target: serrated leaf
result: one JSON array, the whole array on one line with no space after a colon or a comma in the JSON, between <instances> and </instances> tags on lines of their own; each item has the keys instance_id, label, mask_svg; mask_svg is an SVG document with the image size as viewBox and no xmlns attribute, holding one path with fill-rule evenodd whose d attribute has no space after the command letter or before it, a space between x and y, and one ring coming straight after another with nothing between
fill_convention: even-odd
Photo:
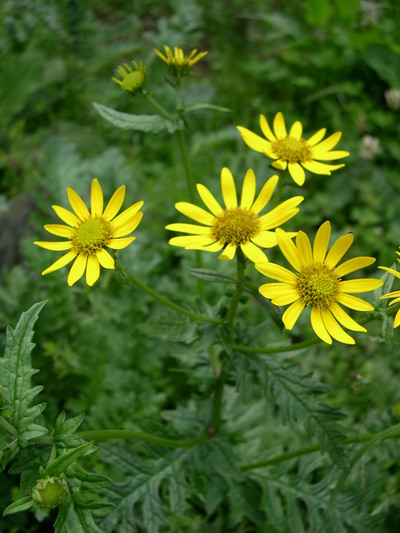
<instances>
[{"instance_id":1,"label":"serrated leaf","mask_svg":"<svg viewBox=\"0 0 400 533\"><path fill-rule=\"evenodd\" d=\"M54 525L54 529L55 533L75 533L79 532L90 533L104 533L104 530L99 528L95 521L92 509L84 507L75 501L73 495L65 497L59 508L57 519ZM111 511L112 507L108 504L104 504L104 510L108 510Z\"/></svg>"},{"instance_id":2,"label":"serrated leaf","mask_svg":"<svg viewBox=\"0 0 400 533\"><path fill-rule=\"evenodd\" d=\"M210 269L187 268L183 269L190 274L198 278L208 281L219 283L228 283L230 284L235 283L235 280L232 278Z\"/></svg>"},{"instance_id":3,"label":"serrated leaf","mask_svg":"<svg viewBox=\"0 0 400 533\"><path fill-rule=\"evenodd\" d=\"M83 438L75 433L82 423L84 418L84 414L77 415L77 416L70 419L66 419L66 415L64 411L62 411L55 421L54 434L54 441L56 446L59 451L64 448L66 449L75 448L85 443Z\"/></svg>"},{"instance_id":4,"label":"serrated leaf","mask_svg":"<svg viewBox=\"0 0 400 533\"><path fill-rule=\"evenodd\" d=\"M31 353L34 345L31 341L34 333L33 327L45 302L40 302L35 304L27 311L22 314L15 329L7 327L6 346L4 356L0 361L0 387L2 388L3 402L11 409L11 413L7 420L15 429L18 435L19 446L27 446L29 440L47 433L47 428L34 423L44 409L46 404L30 405L32 401L42 389L42 387L31 387L31 376L36 373L31 364Z\"/></svg>"},{"instance_id":5,"label":"serrated leaf","mask_svg":"<svg viewBox=\"0 0 400 533\"><path fill-rule=\"evenodd\" d=\"M184 124L182 120L177 117L173 120L168 120L158 115L136 115L120 112L97 103L92 103L98 113L106 120L115 126L122 129L130 129L145 132L157 133L165 130L171 133L184 129Z\"/></svg>"}]
</instances>

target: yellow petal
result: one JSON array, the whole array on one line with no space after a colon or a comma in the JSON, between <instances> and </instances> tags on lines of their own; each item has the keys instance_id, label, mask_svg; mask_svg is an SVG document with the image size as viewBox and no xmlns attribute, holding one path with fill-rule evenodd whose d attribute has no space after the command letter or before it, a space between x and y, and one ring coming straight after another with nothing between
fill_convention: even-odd
<instances>
[{"instance_id":1,"label":"yellow petal","mask_svg":"<svg viewBox=\"0 0 400 533\"><path fill-rule=\"evenodd\" d=\"M57 242L35 241L34 244L38 246L49 250L56 251L63 251L71 249L72 245L72 241Z\"/></svg>"},{"instance_id":2,"label":"yellow petal","mask_svg":"<svg viewBox=\"0 0 400 533\"><path fill-rule=\"evenodd\" d=\"M314 331L320 339L329 344L332 344L332 340L326 328L322 319L321 312L318 308L312 307L311 312L311 324Z\"/></svg>"},{"instance_id":3,"label":"yellow petal","mask_svg":"<svg viewBox=\"0 0 400 533\"><path fill-rule=\"evenodd\" d=\"M370 265L375 262L375 258L371 257L358 257L349 260L343 263L335 269L335 273L339 278L347 274L363 268Z\"/></svg>"},{"instance_id":4,"label":"yellow petal","mask_svg":"<svg viewBox=\"0 0 400 533\"><path fill-rule=\"evenodd\" d=\"M46 269L42 272L42 276L53 272L63 267L73 260L76 257L77 253L73 251L70 251L56 261Z\"/></svg>"},{"instance_id":5,"label":"yellow petal","mask_svg":"<svg viewBox=\"0 0 400 533\"><path fill-rule=\"evenodd\" d=\"M87 261L87 255L83 254L79 254L75 260L70 270L67 281L69 286L71 286L77 282L83 275L86 267Z\"/></svg>"},{"instance_id":6,"label":"yellow petal","mask_svg":"<svg viewBox=\"0 0 400 533\"><path fill-rule=\"evenodd\" d=\"M122 249L126 247L134 241L137 238L133 236L131 237L119 238L111 239L107 245L107 247L111 248L112 249Z\"/></svg>"},{"instance_id":7,"label":"yellow petal","mask_svg":"<svg viewBox=\"0 0 400 533\"><path fill-rule=\"evenodd\" d=\"M360 298L353 296L349 294L342 293L337 296L337 301L346 307L348 307L354 310L361 311L373 311L374 307L369 303L365 301Z\"/></svg>"},{"instance_id":8,"label":"yellow petal","mask_svg":"<svg viewBox=\"0 0 400 533\"><path fill-rule=\"evenodd\" d=\"M246 209L250 209L254 200L255 193L256 189L256 180L254 172L252 169L248 169L245 176L243 185L242 189L240 206Z\"/></svg>"},{"instance_id":9,"label":"yellow petal","mask_svg":"<svg viewBox=\"0 0 400 533\"><path fill-rule=\"evenodd\" d=\"M344 281L340 281L339 284L340 290L346 293L360 293L372 291L384 284L383 281L384 280L371 278L373 279L361 278L363 279L357 279Z\"/></svg>"},{"instance_id":10,"label":"yellow petal","mask_svg":"<svg viewBox=\"0 0 400 533\"><path fill-rule=\"evenodd\" d=\"M229 243L225 248L221 254L220 253L219 259L224 260L231 260L234 258L237 246L233 244Z\"/></svg>"},{"instance_id":11,"label":"yellow petal","mask_svg":"<svg viewBox=\"0 0 400 533\"><path fill-rule=\"evenodd\" d=\"M268 179L268 180L264 185L257 198L255 202L251 207L251 211L258 213L262 211L269 201L278 183L279 179L278 175L274 175Z\"/></svg>"},{"instance_id":12,"label":"yellow petal","mask_svg":"<svg viewBox=\"0 0 400 533\"><path fill-rule=\"evenodd\" d=\"M323 137L324 137L326 132L326 128L321 128L323 129L318 130L315 134L307 140L307 144L311 145L309 146L314 146L321 141Z\"/></svg>"},{"instance_id":13,"label":"yellow petal","mask_svg":"<svg viewBox=\"0 0 400 533\"><path fill-rule=\"evenodd\" d=\"M92 182L91 193L91 213L92 217L101 216L103 212L103 195L102 190L98 181L96 177Z\"/></svg>"},{"instance_id":14,"label":"yellow petal","mask_svg":"<svg viewBox=\"0 0 400 533\"><path fill-rule=\"evenodd\" d=\"M143 216L143 212L139 212L124 224L119 226L118 227L113 233L113 238L116 238L125 236L129 234L135 230L139 224Z\"/></svg>"},{"instance_id":15,"label":"yellow petal","mask_svg":"<svg viewBox=\"0 0 400 533\"><path fill-rule=\"evenodd\" d=\"M170 245L185 247L190 247L194 249L200 246L205 246L209 244L214 240L216 239L211 237L202 235L198 236L199 235L191 235L185 236L174 237L168 241Z\"/></svg>"},{"instance_id":16,"label":"yellow petal","mask_svg":"<svg viewBox=\"0 0 400 533\"><path fill-rule=\"evenodd\" d=\"M275 136L270 128L265 116L261 114L260 117L260 127L264 135L269 141L274 142L277 140Z\"/></svg>"},{"instance_id":17,"label":"yellow petal","mask_svg":"<svg viewBox=\"0 0 400 533\"><path fill-rule=\"evenodd\" d=\"M223 212L222 208L211 192L205 186L201 184L197 184L197 190L202 200L208 209L216 216L217 216Z\"/></svg>"},{"instance_id":18,"label":"yellow petal","mask_svg":"<svg viewBox=\"0 0 400 533\"><path fill-rule=\"evenodd\" d=\"M283 254L286 258L289 263L298 271L300 271L302 267L302 264L299 257L298 251L296 247L292 241L287 235L285 231L284 231L277 227L276 233L278 244Z\"/></svg>"},{"instance_id":19,"label":"yellow petal","mask_svg":"<svg viewBox=\"0 0 400 533\"><path fill-rule=\"evenodd\" d=\"M74 214L68 210L60 206L54 205L52 207L60 219L67 224L72 227L76 227L79 223L80 221L78 217Z\"/></svg>"},{"instance_id":20,"label":"yellow petal","mask_svg":"<svg viewBox=\"0 0 400 533\"><path fill-rule=\"evenodd\" d=\"M296 284L297 280L297 276L292 272L285 268L280 265L268 262L264 263L260 263L255 265L256 269L264 275L268 277L285 283Z\"/></svg>"},{"instance_id":21,"label":"yellow petal","mask_svg":"<svg viewBox=\"0 0 400 533\"><path fill-rule=\"evenodd\" d=\"M282 283L268 283L259 287L259 291L263 296L267 298L272 299L276 298L280 296L289 294L293 295L294 299L295 300L299 299L299 294L294 284Z\"/></svg>"},{"instance_id":22,"label":"yellow petal","mask_svg":"<svg viewBox=\"0 0 400 533\"><path fill-rule=\"evenodd\" d=\"M274 118L273 125L274 132L277 138L280 139L287 137L287 132L283 115L280 111L275 116Z\"/></svg>"},{"instance_id":23,"label":"yellow petal","mask_svg":"<svg viewBox=\"0 0 400 533\"><path fill-rule=\"evenodd\" d=\"M259 234L254 237L251 238L251 241L258 246L264 248L269 248L273 247L277 245L277 241L275 232L269 231L261 231Z\"/></svg>"},{"instance_id":24,"label":"yellow petal","mask_svg":"<svg viewBox=\"0 0 400 533\"><path fill-rule=\"evenodd\" d=\"M335 170L343 167L344 165L345 164L335 165L330 165L322 163L315 161L304 161L303 163L302 161L302 166L306 169L315 174L322 175L330 175L332 170Z\"/></svg>"},{"instance_id":25,"label":"yellow petal","mask_svg":"<svg viewBox=\"0 0 400 533\"><path fill-rule=\"evenodd\" d=\"M298 231L296 238L296 244L300 261L304 266L312 265L313 261L312 250L310 241L307 235L302 231Z\"/></svg>"},{"instance_id":26,"label":"yellow petal","mask_svg":"<svg viewBox=\"0 0 400 533\"><path fill-rule=\"evenodd\" d=\"M70 226L66 226L59 224L48 224L43 227L48 231L48 232L52 234L60 237L69 238L74 234L74 230Z\"/></svg>"},{"instance_id":27,"label":"yellow petal","mask_svg":"<svg viewBox=\"0 0 400 533\"><path fill-rule=\"evenodd\" d=\"M99 262L101 266L107 269L114 269L114 260L112 256L104 249L102 249L96 252L96 254Z\"/></svg>"},{"instance_id":28,"label":"yellow petal","mask_svg":"<svg viewBox=\"0 0 400 533\"><path fill-rule=\"evenodd\" d=\"M340 342L347 344L355 344L355 340L343 330L332 314L329 309L321 310L321 316L324 324L328 333L335 339Z\"/></svg>"},{"instance_id":29,"label":"yellow petal","mask_svg":"<svg viewBox=\"0 0 400 533\"><path fill-rule=\"evenodd\" d=\"M259 263L264 261L268 259L267 258L264 252L257 246L251 242L248 242L240 245L241 249L248 259L254 263Z\"/></svg>"},{"instance_id":30,"label":"yellow petal","mask_svg":"<svg viewBox=\"0 0 400 533\"><path fill-rule=\"evenodd\" d=\"M232 174L228 168L224 167L221 172L221 183L222 193L225 205L227 209L237 207L237 198L235 185L234 180Z\"/></svg>"},{"instance_id":31,"label":"yellow petal","mask_svg":"<svg viewBox=\"0 0 400 533\"><path fill-rule=\"evenodd\" d=\"M210 231L211 231L210 227L205 226L201 226L193 224L179 223L173 223L166 226L165 229L173 231L177 231L197 235L195 234L204 235L210 235Z\"/></svg>"},{"instance_id":32,"label":"yellow petal","mask_svg":"<svg viewBox=\"0 0 400 533\"><path fill-rule=\"evenodd\" d=\"M270 143L258 135L243 127L238 126L237 129L239 130L244 141L250 148L258 152L263 153L270 150Z\"/></svg>"},{"instance_id":33,"label":"yellow petal","mask_svg":"<svg viewBox=\"0 0 400 533\"><path fill-rule=\"evenodd\" d=\"M303 169L299 163L290 163L289 161L288 165L288 169L291 176L294 181L300 186L304 185L305 179L305 173Z\"/></svg>"},{"instance_id":34,"label":"yellow petal","mask_svg":"<svg viewBox=\"0 0 400 533\"><path fill-rule=\"evenodd\" d=\"M324 261L329 243L331 231L331 226L329 221L325 221L320 227L317 232L314 241L313 252L314 262L324 263Z\"/></svg>"},{"instance_id":35,"label":"yellow petal","mask_svg":"<svg viewBox=\"0 0 400 533\"><path fill-rule=\"evenodd\" d=\"M99 261L97 255L89 255L88 257L86 271L86 281L87 285L92 286L98 280L100 273L100 266Z\"/></svg>"},{"instance_id":36,"label":"yellow petal","mask_svg":"<svg viewBox=\"0 0 400 533\"><path fill-rule=\"evenodd\" d=\"M366 332L366 329L351 318L336 302L330 305L330 310L336 319L343 325L347 328L353 331L357 331Z\"/></svg>"},{"instance_id":37,"label":"yellow petal","mask_svg":"<svg viewBox=\"0 0 400 533\"><path fill-rule=\"evenodd\" d=\"M71 206L80 220L85 220L91 217L85 204L79 195L72 189L68 187L67 190L68 198Z\"/></svg>"},{"instance_id":38,"label":"yellow petal","mask_svg":"<svg viewBox=\"0 0 400 533\"><path fill-rule=\"evenodd\" d=\"M113 220L110 223L113 231L117 231L120 227L129 222L132 217L139 211L143 204L143 201L139 201L134 204L125 210Z\"/></svg>"},{"instance_id":39,"label":"yellow petal","mask_svg":"<svg viewBox=\"0 0 400 533\"><path fill-rule=\"evenodd\" d=\"M120 209L122 205L125 195L125 185L122 185L115 191L107 205L105 211L104 209L103 218L107 221L111 221L116 215Z\"/></svg>"},{"instance_id":40,"label":"yellow petal","mask_svg":"<svg viewBox=\"0 0 400 533\"><path fill-rule=\"evenodd\" d=\"M326 152L318 152L317 147L313 149L313 158L320 161L324 161L331 160L331 161L350 156L349 152L345 151L339 151L341 150Z\"/></svg>"},{"instance_id":41,"label":"yellow petal","mask_svg":"<svg viewBox=\"0 0 400 533\"><path fill-rule=\"evenodd\" d=\"M282 320L284 324L286 329L291 330L294 326L298 319L305 306L305 304L299 299L289 306L282 316Z\"/></svg>"},{"instance_id":42,"label":"yellow petal","mask_svg":"<svg viewBox=\"0 0 400 533\"><path fill-rule=\"evenodd\" d=\"M349 234L339 237L332 246L326 257L325 262L326 266L330 268L335 267L337 263L341 260L350 247L353 241L353 234L349 232ZM337 274L340 276L345 274L341 274Z\"/></svg>"},{"instance_id":43,"label":"yellow petal","mask_svg":"<svg viewBox=\"0 0 400 533\"><path fill-rule=\"evenodd\" d=\"M314 150L317 151L322 152L326 152L332 149L339 141L342 135L342 132L335 132L335 133L331 135L323 141L314 147Z\"/></svg>"},{"instance_id":44,"label":"yellow petal","mask_svg":"<svg viewBox=\"0 0 400 533\"><path fill-rule=\"evenodd\" d=\"M262 230L267 230L275 228L281 225L297 214L300 210L296 206L301 203L304 198L300 196L296 196L289 199L283 202L273 209L264 215L259 218Z\"/></svg>"},{"instance_id":45,"label":"yellow petal","mask_svg":"<svg viewBox=\"0 0 400 533\"><path fill-rule=\"evenodd\" d=\"M303 130L302 125L299 121L296 121L292 126L290 130L289 136L294 139L299 140L301 139Z\"/></svg>"},{"instance_id":46,"label":"yellow petal","mask_svg":"<svg viewBox=\"0 0 400 533\"><path fill-rule=\"evenodd\" d=\"M175 204L175 208L183 214L188 217L196 221L208 226L212 226L214 221L215 217L203 209L193 204L185 202L179 202Z\"/></svg>"}]
</instances>

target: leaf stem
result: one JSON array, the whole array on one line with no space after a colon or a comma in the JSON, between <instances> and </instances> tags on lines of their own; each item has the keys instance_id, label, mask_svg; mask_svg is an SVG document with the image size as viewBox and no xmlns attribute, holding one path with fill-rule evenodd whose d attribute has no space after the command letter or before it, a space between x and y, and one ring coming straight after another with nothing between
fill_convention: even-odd
<instances>
[{"instance_id":1,"label":"leaf stem","mask_svg":"<svg viewBox=\"0 0 400 533\"><path fill-rule=\"evenodd\" d=\"M288 460L320 451L320 446L317 444L297 449L274 457L270 459L240 466L242 471L247 471L274 465L279 464ZM361 435L355 435L343 440L341 444L346 446L352 444L356 444L365 442L381 437L382 440L393 439L400 438L400 431L397 424L393 429L393 433L388 433L387 429L381 432Z\"/></svg>"},{"instance_id":2,"label":"leaf stem","mask_svg":"<svg viewBox=\"0 0 400 533\"><path fill-rule=\"evenodd\" d=\"M295 351L311 346L324 342L318 338L314 338L294 344L282 346L270 347L259 346L259 347L246 346L238 344L233 343L232 348L238 351L243 353L254 354L271 354L288 352Z\"/></svg>"},{"instance_id":3,"label":"leaf stem","mask_svg":"<svg viewBox=\"0 0 400 533\"><path fill-rule=\"evenodd\" d=\"M207 434L201 434L196 437L186 439L176 440L157 436L142 432L120 429L101 429L97 430L91 430L80 432L77 434L85 440L99 442L111 439L136 440L153 444L165 447L179 448L180 447L189 447L204 442L209 438Z\"/></svg>"},{"instance_id":4,"label":"leaf stem","mask_svg":"<svg viewBox=\"0 0 400 533\"><path fill-rule=\"evenodd\" d=\"M189 310L173 302L156 291L140 280L116 259L115 260L115 269L123 275L127 277L131 283L156 300L168 307L181 314L200 322L218 325L223 323L222 319L215 317L211 317L198 313Z\"/></svg>"},{"instance_id":5,"label":"leaf stem","mask_svg":"<svg viewBox=\"0 0 400 533\"><path fill-rule=\"evenodd\" d=\"M147 101L157 109L162 116L168 120L175 120L175 117L168 112L148 91L144 90L143 89L142 94Z\"/></svg>"}]
</instances>

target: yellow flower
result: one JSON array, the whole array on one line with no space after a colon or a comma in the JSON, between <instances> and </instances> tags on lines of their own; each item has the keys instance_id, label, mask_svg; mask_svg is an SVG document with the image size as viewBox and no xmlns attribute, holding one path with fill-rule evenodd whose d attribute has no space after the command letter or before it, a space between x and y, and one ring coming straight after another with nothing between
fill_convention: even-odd
<instances>
[{"instance_id":1,"label":"yellow flower","mask_svg":"<svg viewBox=\"0 0 400 533\"><path fill-rule=\"evenodd\" d=\"M187 55L185 55L182 49L174 46L174 54L168 46L164 45L165 55L157 49L154 49L155 52L162 60L167 65L170 72L175 75L188 75L195 64L203 58L208 52L201 52L196 55L198 49L194 49Z\"/></svg>"},{"instance_id":2,"label":"yellow flower","mask_svg":"<svg viewBox=\"0 0 400 533\"><path fill-rule=\"evenodd\" d=\"M288 169L293 180L300 186L305 182L305 169L316 174L330 175L331 171L343 167L345 164L334 165L319 162L338 159L349 156L348 151L331 151L341 139L341 132L337 132L323 141L322 140L326 132L325 128L321 129L307 140L302 138L302 125L298 120L292 125L288 134L286 128L284 118L281 112L278 112L274 119L272 132L264 115L260 115L260 127L266 139L241 126L237 127L247 145L254 150L262 153L274 161L271 166L281 170Z\"/></svg>"},{"instance_id":3,"label":"yellow flower","mask_svg":"<svg viewBox=\"0 0 400 533\"><path fill-rule=\"evenodd\" d=\"M43 227L51 234L68 239L67 241L51 242L36 241L35 244L43 248L55 251L69 251L41 273L44 275L56 271L74 260L68 276L68 285L71 286L81 278L86 270L86 282L91 287L97 280L100 273L100 265L108 269L114 269L114 260L105 247L117 250L127 247L135 238L134 236L126 237L136 229L142 217L143 213L139 211L144 201L139 201L124 211L116 217L122 205L125 195L125 185L119 187L114 193L103 212L103 193L97 178L92 180L91 192L91 213L87 208L80 196L71 188L67 188L68 198L74 213L60 206L52 206L59 218L68 225L56 224L48 224Z\"/></svg>"},{"instance_id":4,"label":"yellow flower","mask_svg":"<svg viewBox=\"0 0 400 533\"><path fill-rule=\"evenodd\" d=\"M394 298L389 304L389 306L396 304L400 301L400 289L386 294L381 297L381 299ZM400 273L393 269L388 267L380 266L377 267L388 272L395 276L396 278L400 279ZM395 315L394 324L394 328L397 328L400 324L400 308ZM400 253L396 251L396 255L400 256ZM400 259L396 260L400 263Z\"/></svg>"},{"instance_id":5,"label":"yellow flower","mask_svg":"<svg viewBox=\"0 0 400 533\"><path fill-rule=\"evenodd\" d=\"M124 66L120 66L116 69L121 76L122 80L112 76L112 80L119 84L122 89L126 91L131 92L134 94L140 90L144 86L145 82L146 68L140 60L139 64L135 61L131 61L135 68L135 71L129 64L125 63Z\"/></svg>"},{"instance_id":6,"label":"yellow flower","mask_svg":"<svg viewBox=\"0 0 400 533\"><path fill-rule=\"evenodd\" d=\"M341 325L353 331L366 331L366 329L354 321L339 304L358 311L373 311L373 306L352 294L372 291L382 285L382 279L354 279L342 281L343 276L373 263L375 259L371 257L359 257L348 260L338 266L337 265L350 247L353 241L353 235L349 234L339 237L327 254L331 231L330 221L326 221L317 231L312 249L308 236L304 232L298 231L295 245L285 231L278 228L276 232L278 244L285 257L297 272L295 273L279 265L271 263L257 264L256 268L265 276L279 281L279 283L270 283L260 286L259 291L264 297L269 298L273 304L279 306L291 304L284 313L282 319L286 329L291 330L305 307L311 306L311 324L315 332L324 342L331 344L333 338L343 343L354 344L354 339L343 330Z\"/></svg>"},{"instance_id":7,"label":"yellow flower","mask_svg":"<svg viewBox=\"0 0 400 533\"><path fill-rule=\"evenodd\" d=\"M293 217L300 210L296 207L305 199L300 196L290 198L262 216L259 215L269 201L277 185L279 179L277 175L271 177L265 184L255 201L256 179L253 170L249 169L245 176L241 196L240 206L238 205L236 189L233 177L229 169L225 167L221 173L221 186L225 209L221 206L209 190L203 185L197 183L197 190L202 200L210 212L190 203L184 202L179 202L175 204L176 209L186 216L202 225L192 224L176 223L168 225L166 229L190 234L186 236L173 237L169 242L171 245L212 252L218 252L223 249L219 259L230 260L234 258L236 250L239 246L245 255L255 263L267 260L266 254L259 248L269 248L277 245L274 229Z\"/></svg>"}]
</instances>

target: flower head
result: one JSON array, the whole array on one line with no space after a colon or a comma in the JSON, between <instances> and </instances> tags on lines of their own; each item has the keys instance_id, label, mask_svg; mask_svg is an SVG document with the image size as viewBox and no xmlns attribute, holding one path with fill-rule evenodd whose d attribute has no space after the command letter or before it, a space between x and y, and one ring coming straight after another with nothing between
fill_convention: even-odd
<instances>
[{"instance_id":1,"label":"flower head","mask_svg":"<svg viewBox=\"0 0 400 533\"><path fill-rule=\"evenodd\" d=\"M301 186L305 180L305 169L316 174L330 175L331 171L343 167L345 164L334 165L319 162L323 161L340 159L349 155L348 151L331 151L341 139L341 132L337 132L323 141L326 131L324 127L307 140L303 139L302 134L303 129L301 124L298 120L292 125L288 134L286 128L284 118L281 112L278 112L274 119L272 132L264 115L260 115L260 127L266 139L241 126L237 127L247 145L254 150L262 153L274 161L272 167L282 170L288 168L290 175L297 184Z\"/></svg>"},{"instance_id":2,"label":"flower head","mask_svg":"<svg viewBox=\"0 0 400 533\"><path fill-rule=\"evenodd\" d=\"M86 282L91 287L97 280L100 273L100 265L108 269L114 269L114 259L105 248L118 250L126 247L136 238L132 236L126 237L135 230L141 220L143 213L139 211L144 201L137 202L117 216L116 216L122 205L125 195L125 186L118 187L103 211L103 193L97 178L92 180L91 193L91 209L90 213L81 197L72 189L67 187L68 198L74 213L60 206L52 206L58 217L67 225L57 224L48 224L43 227L51 234L66 238L66 241L54 242L35 241L35 244L43 248L55 251L69 251L41 273L43 275L53 272L74 261L68 276L68 285L72 286L81 278L86 270Z\"/></svg>"},{"instance_id":3,"label":"flower head","mask_svg":"<svg viewBox=\"0 0 400 533\"><path fill-rule=\"evenodd\" d=\"M31 495L32 499L38 507L48 511L57 507L62 501L67 490L67 483L63 477L53 477L47 476L46 478L38 480L32 490Z\"/></svg>"},{"instance_id":4,"label":"flower head","mask_svg":"<svg viewBox=\"0 0 400 533\"><path fill-rule=\"evenodd\" d=\"M135 61L131 61L135 68L134 70L128 63L124 63L124 66L120 66L116 69L123 79L121 80L115 77L112 77L112 80L119 84L122 89L131 93L136 94L139 90L143 88L146 78L146 68L143 64L141 60L139 64Z\"/></svg>"},{"instance_id":5,"label":"flower head","mask_svg":"<svg viewBox=\"0 0 400 533\"><path fill-rule=\"evenodd\" d=\"M360 311L373 311L373 306L352 294L372 291L382 285L382 279L354 279L342 281L343 276L373 263L375 259L371 257L361 257L350 259L337 266L353 242L353 235L349 234L339 237L327 254L331 231L331 224L327 221L318 229L312 249L308 236L302 231L298 231L295 245L286 232L278 228L276 232L278 244L283 254L296 271L295 273L279 265L270 263L257 264L256 267L262 274L279 282L264 284L258 290L265 297L271 299L272 304L279 306L291 304L281 317L285 326L289 330L291 330L305 307L311 307L311 324L315 332L325 343L332 344L332 338L346 344L355 344L354 339L343 330L342 325L353 331L366 331L366 329L353 320L341 306Z\"/></svg>"},{"instance_id":6,"label":"flower head","mask_svg":"<svg viewBox=\"0 0 400 533\"><path fill-rule=\"evenodd\" d=\"M393 291L382 296L381 299L394 298L389 304L389 306L396 304L400 302L400 290L396 290L398 291ZM400 273L392 268L381 266L377 268L379 268L388 272L400 280ZM393 326L396 328L400 325L400 308L396 313ZM397 255L400 256L400 252L395 251ZM400 259L396 260L400 263Z\"/></svg>"},{"instance_id":7,"label":"flower head","mask_svg":"<svg viewBox=\"0 0 400 533\"><path fill-rule=\"evenodd\" d=\"M162 59L167 66L170 73L176 76L180 75L184 76L189 74L194 65L204 57L209 52L201 52L196 55L198 49L194 49L187 55L185 55L182 49L174 46L174 54L168 46L164 45L165 55L157 49L154 49L155 53Z\"/></svg>"},{"instance_id":8,"label":"flower head","mask_svg":"<svg viewBox=\"0 0 400 533\"><path fill-rule=\"evenodd\" d=\"M197 183L197 191L209 211L187 202L178 202L175 206L177 210L202 225L192 224L176 223L168 225L166 229L187 233L187 236L174 237L169 241L171 245L212 252L218 252L223 250L219 258L230 261L235 255L236 250L239 246L244 254L255 263L267 260L266 254L259 248L269 248L275 246L277 242L274 229L293 217L300 210L296 207L303 201L303 197L299 196L288 199L262 216L259 215L269 201L278 183L278 176L272 176L265 184L255 201L256 179L253 170L249 169L245 176L242 189L240 205L238 205L236 189L233 177L229 169L225 167L221 173L221 186L225 209L221 206L209 190L203 185Z\"/></svg>"}]
</instances>

